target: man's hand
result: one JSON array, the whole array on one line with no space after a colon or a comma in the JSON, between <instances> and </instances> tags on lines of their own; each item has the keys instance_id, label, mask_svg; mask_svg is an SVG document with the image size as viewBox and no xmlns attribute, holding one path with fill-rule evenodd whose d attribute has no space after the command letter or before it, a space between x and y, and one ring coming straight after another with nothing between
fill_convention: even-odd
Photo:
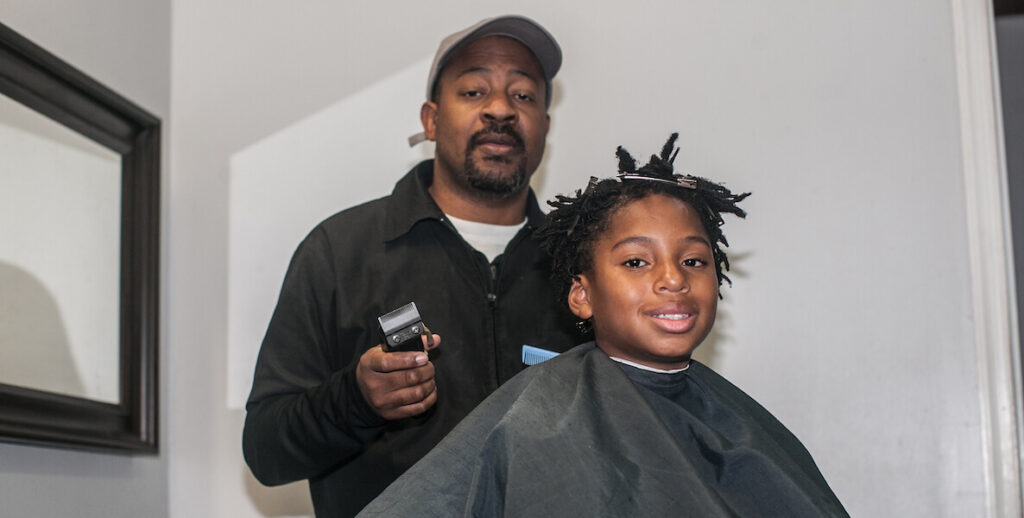
<instances>
[{"instance_id":1,"label":"man's hand","mask_svg":"<svg viewBox=\"0 0 1024 518\"><path fill-rule=\"evenodd\" d=\"M436 403L436 395L435 372L433 364L429 362L427 352L385 352L380 345L372 348L362 355L356 369L357 384L365 400L383 418L393 420L422 414ZM439 335L433 334L433 344L430 344L426 336L421 337L427 350L437 347L440 343Z\"/></svg>"}]
</instances>

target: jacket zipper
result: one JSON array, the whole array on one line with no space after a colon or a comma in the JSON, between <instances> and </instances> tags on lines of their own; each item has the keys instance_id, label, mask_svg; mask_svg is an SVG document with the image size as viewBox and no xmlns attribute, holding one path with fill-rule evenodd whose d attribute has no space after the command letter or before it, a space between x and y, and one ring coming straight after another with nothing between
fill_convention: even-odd
<instances>
[{"instance_id":1,"label":"jacket zipper","mask_svg":"<svg viewBox=\"0 0 1024 518\"><path fill-rule=\"evenodd\" d=\"M487 295L488 306L490 311L490 319L492 338L491 344L493 348L492 352L494 364L494 371L495 377L494 382L496 387L500 385L501 377L501 373L499 343L497 333L496 311L497 291L497 265L493 263L489 264L490 276L490 283Z\"/></svg>"}]
</instances>

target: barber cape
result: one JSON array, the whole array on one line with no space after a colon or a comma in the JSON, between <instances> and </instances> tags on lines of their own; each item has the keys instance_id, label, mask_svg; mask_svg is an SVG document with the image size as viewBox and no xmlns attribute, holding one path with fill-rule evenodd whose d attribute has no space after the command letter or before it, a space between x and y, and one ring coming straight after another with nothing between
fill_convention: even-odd
<instances>
[{"instance_id":1,"label":"barber cape","mask_svg":"<svg viewBox=\"0 0 1024 518\"><path fill-rule=\"evenodd\" d=\"M392 484L358 516L363 517L389 516L560 517L580 516L809 517L848 516L801 442L756 401L707 367L693 360L687 370L676 374L652 373L614 362L591 342L577 347L553 359L527 369L501 387L473 411L439 445Z\"/></svg>"}]
</instances>

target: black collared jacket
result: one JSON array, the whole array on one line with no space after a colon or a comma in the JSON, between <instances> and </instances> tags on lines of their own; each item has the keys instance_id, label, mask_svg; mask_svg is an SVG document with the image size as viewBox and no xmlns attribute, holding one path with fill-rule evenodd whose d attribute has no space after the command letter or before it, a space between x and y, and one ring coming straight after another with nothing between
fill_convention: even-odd
<instances>
[{"instance_id":1,"label":"black collared jacket","mask_svg":"<svg viewBox=\"0 0 1024 518\"><path fill-rule=\"evenodd\" d=\"M467 414L500 385L522 370L521 347L525 344L562 352L581 340L564 301L557 301L549 276L549 259L529 236L544 218L531 191L527 211L527 223L493 264L463 240L426 191L432 180L433 161L424 161L402 178L389 196L342 211L316 226L295 251L259 354L243 432L243 448L246 461L257 479L270 486L308 478L317 516L352 516L441 440ZM357 388L354 369L362 353L382 342L377 317L410 302L415 302L425 323L443 339L432 360L436 370L437 404L423 416L387 423L368 406Z\"/></svg>"}]
</instances>

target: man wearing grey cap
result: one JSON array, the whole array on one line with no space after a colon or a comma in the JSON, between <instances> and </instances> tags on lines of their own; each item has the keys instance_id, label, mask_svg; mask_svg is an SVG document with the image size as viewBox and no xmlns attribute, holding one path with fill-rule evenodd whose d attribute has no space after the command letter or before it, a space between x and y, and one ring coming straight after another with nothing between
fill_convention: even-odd
<instances>
[{"instance_id":1,"label":"man wearing grey cap","mask_svg":"<svg viewBox=\"0 0 1024 518\"><path fill-rule=\"evenodd\" d=\"M522 347L528 345L558 352L573 346L579 338L548 281L548 259L530 236L544 217L528 184L542 157L550 119L551 81L561 65L561 52L555 39L534 21L516 15L488 19L444 39L433 62L420 115L424 132L409 141L435 140L435 159L422 162L397 182L392 195L342 211L319 224L304 240L293 257L261 349L247 411L242 447L248 464L259 481L272 485L308 478L317 516L352 516L435 445L480 401L523 368ZM425 324L439 334L422 338L428 352L384 352L377 317L414 301Z\"/></svg>"}]
</instances>

